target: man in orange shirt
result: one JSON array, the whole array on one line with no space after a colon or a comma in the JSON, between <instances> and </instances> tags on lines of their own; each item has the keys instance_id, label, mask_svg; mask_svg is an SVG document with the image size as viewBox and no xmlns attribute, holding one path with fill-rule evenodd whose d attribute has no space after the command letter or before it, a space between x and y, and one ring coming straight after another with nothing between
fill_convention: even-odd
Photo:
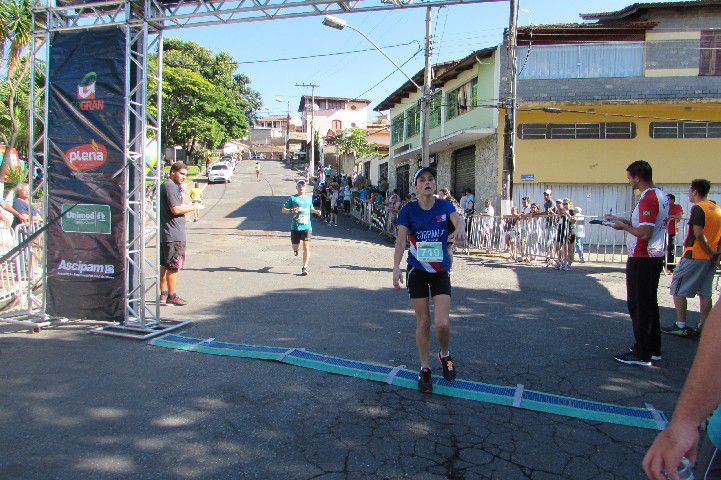
<instances>
[{"instance_id":1,"label":"man in orange shirt","mask_svg":"<svg viewBox=\"0 0 721 480\"><path fill-rule=\"evenodd\" d=\"M688 232L684 245L684 253L675 270L670 288L676 310L677 322L669 328L662 328L662 333L686 337L696 334L700 331L711 310L712 304L712 287L721 241L721 207L706 199L711 185L709 181L704 179L697 179L692 182L688 193L690 201L695 204L691 207ZM697 294L700 298L700 319L696 330L686 327L687 298L694 298Z\"/></svg>"}]
</instances>

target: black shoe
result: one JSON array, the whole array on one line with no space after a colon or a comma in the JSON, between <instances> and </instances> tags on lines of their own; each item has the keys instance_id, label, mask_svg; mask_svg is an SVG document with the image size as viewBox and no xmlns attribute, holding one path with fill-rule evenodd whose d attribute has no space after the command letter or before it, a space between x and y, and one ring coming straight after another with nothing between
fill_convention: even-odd
<instances>
[{"instance_id":1,"label":"black shoe","mask_svg":"<svg viewBox=\"0 0 721 480\"><path fill-rule=\"evenodd\" d=\"M302 270L301 274L302 276L306 276L308 275L308 271L306 267L303 267Z\"/></svg>"},{"instance_id":2,"label":"black shoe","mask_svg":"<svg viewBox=\"0 0 721 480\"><path fill-rule=\"evenodd\" d=\"M294 256L298 256L298 251L294 251Z\"/></svg>"},{"instance_id":3,"label":"black shoe","mask_svg":"<svg viewBox=\"0 0 721 480\"><path fill-rule=\"evenodd\" d=\"M439 351L438 355L438 359L443 369L443 375L444 379L450 382L454 381L456 377L456 368L454 364L450 355L446 357L442 357Z\"/></svg>"},{"instance_id":4,"label":"black shoe","mask_svg":"<svg viewBox=\"0 0 721 480\"><path fill-rule=\"evenodd\" d=\"M427 394L431 394L433 389L432 382L432 378L430 369L420 369L418 376L418 388L422 393Z\"/></svg>"},{"instance_id":5,"label":"black shoe","mask_svg":"<svg viewBox=\"0 0 721 480\"><path fill-rule=\"evenodd\" d=\"M651 360L643 360L636 352L633 351L629 352L625 352L612 357L617 361L629 365L651 366L652 364Z\"/></svg>"},{"instance_id":6,"label":"black shoe","mask_svg":"<svg viewBox=\"0 0 721 480\"><path fill-rule=\"evenodd\" d=\"M185 306L189 303L183 299L175 294L173 294L168 296L166 305Z\"/></svg>"}]
</instances>

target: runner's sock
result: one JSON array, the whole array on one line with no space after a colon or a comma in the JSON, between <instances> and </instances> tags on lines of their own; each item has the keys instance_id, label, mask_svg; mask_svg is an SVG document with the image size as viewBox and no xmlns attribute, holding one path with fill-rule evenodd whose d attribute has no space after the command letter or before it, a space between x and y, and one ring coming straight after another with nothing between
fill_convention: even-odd
<instances>
[{"instance_id":1,"label":"runner's sock","mask_svg":"<svg viewBox=\"0 0 721 480\"><path fill-rule=\"evenodd\" d=\"M438 352L440 353L441 358L449 358L450 356L450 351L443 353L442 351Z\"/></svg>"}]
</instances>

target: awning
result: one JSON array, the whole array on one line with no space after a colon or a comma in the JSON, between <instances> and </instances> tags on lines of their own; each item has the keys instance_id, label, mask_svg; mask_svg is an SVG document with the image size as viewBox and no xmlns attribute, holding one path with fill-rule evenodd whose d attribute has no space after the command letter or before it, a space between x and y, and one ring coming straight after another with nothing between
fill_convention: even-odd
<instances>
[{"instance_id":1,"label":"awning","mask_svg":"<svg viewBox=\"0 0 721 480\"><path fill-rule=\"evenodd\" d=\"M492 128L479 128L477 129L469 129L459 130L431 141L429 145L430 154L434 154L446 150L467 145L488 136L496 134L496 129ZM420 146L392 156L393 159L397 161L420 157L422 148Z\"/></svg>"}]
</instances>

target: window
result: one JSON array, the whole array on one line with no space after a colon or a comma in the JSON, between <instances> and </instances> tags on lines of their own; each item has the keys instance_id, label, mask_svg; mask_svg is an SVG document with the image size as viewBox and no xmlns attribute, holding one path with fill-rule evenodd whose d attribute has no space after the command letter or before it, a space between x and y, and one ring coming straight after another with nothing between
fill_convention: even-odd
<instances>
[{"instance_id":1,"label":"window","mask_svg":"<svg viewBox=\"0 0 721 480\"><path fill-rule=\"evenodd\" d=\"M472 107L476 107L478 104L478 79L475 78L452 91L448 93L447 120L467 113Z\"/></svg>"},{"instance_id":2,"label":"window","mask_svg":"<svg viewBox=\"0 0 721 480\"><path fill-rule=\"evenodd\" d=\"M700 47L700 65L699 76L717 76L721 75L721 30L709 30L701 32Z\"/></svg>"},{"instance_id":3,"label":"window","mask_svg":"<svg viewBox=\"0 0 721 480\"><path fill-rule=\"evenodd\" d=\"M559 123L545 124L523 124L519 125L518 134L519 138L525 140L548 139L631 139L636 137L636 127L635 123L629 122L608 122L606 123L573 123L563 124Z\"/></svg>"},{"instance_id":4,"label":"window","mask_svg":"<svg viewBox=\"0 0 721 480\"><path fill-rule=\"evenodd\" d=\"M332 123L332 129L338 131L338 130L342 130L342 121L340 120L333 120Z\"/></svg>"},{"instance_id":5,"label":"window","mask_svg":"<svg viewBox=\"0 0 721 480\"><path fill-rule=\"evenodd\" d=\"M387 181L388 177L388 164L387 162L379 165L379 178L381 181L383 180Z\"/></svg>"},{"instance_id":6,"label":"window","mask_svg":"<svg viewBox=\"0 0 721 480\"><path fill-rule=\"evenodd\" d=\"M356 123L351 123L351 127L354 128L356 128Z\"/></svg>"},{"instance_id":7,"label":"window","mask_svg":"<svg viewBox=\"0 0 721 480\"><path fill-rule=\"evenodd\" d=\"M355 111L357 109L356 105L352 105L351 108L351 110Z\"/></svg>"},{"instance_id":8,"label":"window","mask_svg":"<svg viewBox=\"0 0 721 480\"><path fill-rule=\"evenodd\" d=\"M615 42L611 44L591 44L543 45L532 45L530 55L528 51L529 47L518 47L519 79L598 78L643 76L643 42Z\"/></svg>"},{"instance_id":9,"label":"window","mask_svg":"<svg viewBox=\"0 0 721 480\"><path fill-rule=\"evenodd\" d=\"M418 105L414 105L406 111L407 127L407 133L406 138L412 137L416 135L420 132L420 125L421 113L420 109Z\"/></svg>"},{"instance_id":10,"label":"window","mask_svg":"<svg viewBox=\"0 0 721 480\"><path fill-rule=\"evenodd\" d=\"M439 91L433 94L431 100L431 105L429 125L432 128L441 124L441 118L442 112L441 108L442 102L442 91Z\"/></svg>"},{"instance_id":11,"label":"window","mask_svg":"<svg viewBox=\"0 0 721 480\"><path fill-rule=\"evenodd\" d=\"M391 143L396 144L402 141L403 139L404 115L403 113L392 119L391 126Z\"/></svg>"},{"instance_id":12,"label":"window","mask_svg":"<svg viewBox=\"0 0 721 480\"><path fill-rule=\"evenodd\" d=\"M651 138L721 138L721 122L695 121L686 121L682 122L651 122L649 129L649 134Z\"/></svg>"}]
</instances>

